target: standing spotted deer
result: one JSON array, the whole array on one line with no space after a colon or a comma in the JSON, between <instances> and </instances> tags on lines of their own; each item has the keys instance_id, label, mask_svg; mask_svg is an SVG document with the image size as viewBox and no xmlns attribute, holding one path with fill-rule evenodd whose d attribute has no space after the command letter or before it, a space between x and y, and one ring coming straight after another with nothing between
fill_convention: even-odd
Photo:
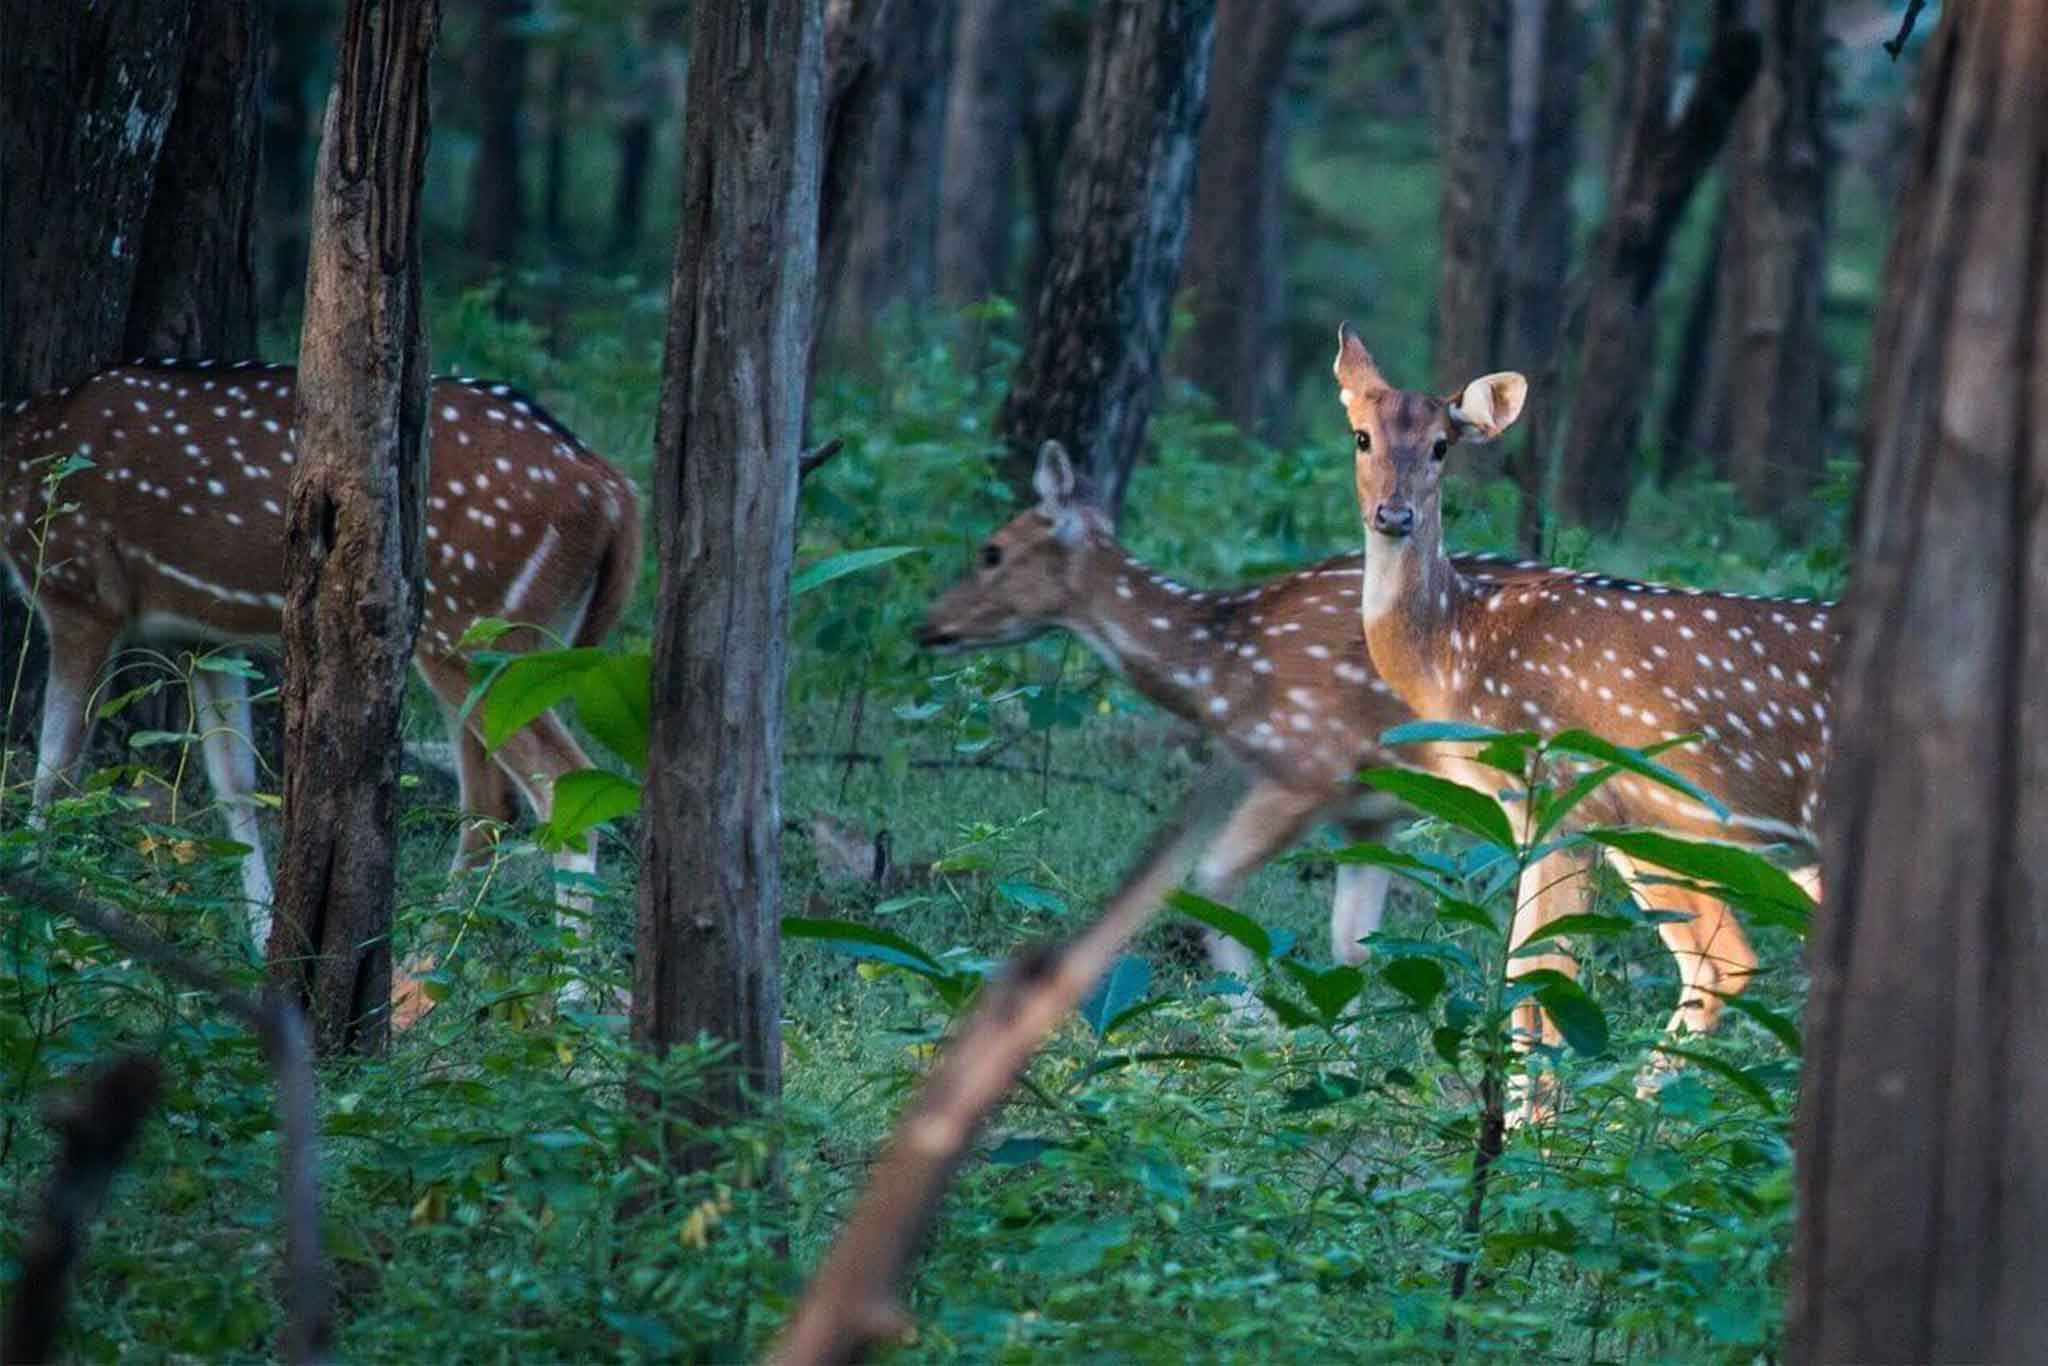
<instances>
[{"instance_id":1,"label":"standing spotted deer","mask_svg":"<svg viewBox=\"0 0 2048 1366\"><path fill-rule=\"evenodd\" d=\"M1696 591L1561 569L1488 582L1464 572L1443 547L1440 480L1450 448L1462 442L1490 441L1517 420L1528 388L1521 374L1487 374L1448 398L1391 388L1349 325L1341 329L1335 372L1354 437L1356 490L1366 535L1361 620L1375 669L1419 715L1513 730L1583 728L1633 748L1696 730L1704 742L1667 752L1659 761L1726 803L1731 819L1653 783L1627 776L1608 782L1580 809L1582 819L1748 844L1790 839L1814 848L1831 737L1828 693L1838 636L1830 603ZM1659 926L1679 965L1684 988L1670 1027L1705 1033L1756 966L1731 917L1712 933L1696 920ZM1438 772L1490 792L1499 785L1451 749L1437 749L1428 761ZM1653 905L1669 890L1610 850L1616 872ZM1525 896L1514 938L1524 942L1542 915Z\"/></svg>"},{"instance_id":2,"label":"standing spotted deer","mask_svg":"<svg viewBox=\"0 0 2048 1366\"><path fill-rule=\"evenodd\" d=\"M281 631L286 496L295 457L294 368L273 365L162 362L113 367L73 387L16 404L0 426L0 555L47 630L50 656L34 790L34 807L46 807L72 772L88 735L91 693L118 645L126 641L211 645L274 645ZM589 762L559 719L546 714L489 756L473 726L456 724L469 684L457 642L473 622L489 616L538 625L579 646L599 642L616 623L635 586L642 539L636 496L626 478L533 403L503 384L440 377L430 388L431 485L428 491L425 604L413 663L441 704L457 759L464 813L503 821L516 817L515 790L545 820L556 778ZM205 765L234 839L250 847L241 869L249 929L259 948L268 938L273 893L251 797L257 787L246 686L236 674L200 671L193 677ZM478 852L488 832L466 821L458 848L458 864ZM75 455L91 463L49 488L54 462ZM535 644L536 632L516 632L499 643L506 649ZM563 866L588 870L593 855L567 854Z\"/></svg>"},{"instance_id":3,"label":"standing spotted deer","mask_svg":"<svg viewBox=\"0 0 2048 1366\"><path fill-rule=\"evenodd\" d=\"M1256 868L1321 820L1335 823L1355 839L1381 839L1397 815L1393 803L1355 782L1359 769L1398 762L1378 741L1384 731L1414 716L1374 672L1356 625L1361 579L1356 554L1334 558L1270 581L1220 593L1184 587L1129 556L1098 509L1077 493L1071 463L1057 442L1041 450L1034 483L1039 502L996 531L980 548L977 568L933 603L918 639L929 648L955 650L1019 643L1058 626L1072 631L1125 680L1159 706L1202 727L1251 770L1258 780L1196 874L1205 892L1226 897ZM1332 954L1340 963L1358 963L1366 956L1359 941L1379 927L1388 880L1384 868L1341 864L1331 914ZM1699 912L1692 924L1713 933L1725 924L1720 906L1681 889L1658 886L1657 903ZM1526 572L1486 557L1461 558L1459 571L1476 583L1517 582ZM1205 942L1215 967L1242 974L1251 966L1243 947L1212 933Z\"/></svg>"}]
</instances>

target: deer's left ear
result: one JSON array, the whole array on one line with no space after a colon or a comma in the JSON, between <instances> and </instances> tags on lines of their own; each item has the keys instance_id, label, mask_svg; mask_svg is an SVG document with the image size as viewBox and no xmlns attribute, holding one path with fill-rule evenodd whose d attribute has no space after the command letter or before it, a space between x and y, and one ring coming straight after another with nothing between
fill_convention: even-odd
<instances>
[{"instance_id":1,"label":"deer's left ear","mask_svg":"<svg viewBox=\"0 0 2048 1366\"><path fill-rule=\"evenodd\" d=\"M1449 401L1449 418L1459 438L1466 441L1485 442L1495 439L1520 417L1527 397L1528 383L1524 376L1515 372L1498 372L1475 379Z\"/></svg>"}]
</instances>

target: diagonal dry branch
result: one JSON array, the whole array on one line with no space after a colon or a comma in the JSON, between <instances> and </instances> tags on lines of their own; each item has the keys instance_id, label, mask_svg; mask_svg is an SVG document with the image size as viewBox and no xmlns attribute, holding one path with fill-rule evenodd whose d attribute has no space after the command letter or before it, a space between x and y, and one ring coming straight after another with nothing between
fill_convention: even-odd
<instances>
[{"instance_id":1,"label":"diagonal dry branch","mask_svg":"<svg viewBox=\"0 0 2048 1366\"><path fill-rule=\"evenodd\" d=\"M277 995L253 996L233 986L223 974L169 944L119 911L89 901L43 878L22 870L0 870L0 898L35 904L79 922L169 976L206 993L261 1038L277 1083L277 1112L280 1137L280 1198L285 1229L285 1360L295 1364L321 1361L327 1356L331 1332L328 1272L319 1242L319 1207L314 1086L309 1035L304 1015L292 1001ZM63 1289L61 1282L38 1291L25 1281L16 1287L20 1299L50 1299L54 1314ZM8 1352L6 1360L35 1359Z\"/></svg>"},{"instance_id":2,"label":"diagonal dry branch","mask_svg":"<svg viewBox=\"0 0 2048 1366\"><path fill-rule=\"evenodd\" d=\"M902 1278L978 1128L1012 1086L1040 1042L1092 986L1163 902L1223 817L1236 806L1244 784L1236 770L1227 768L1202 781L1134 866L1097 920L1070 939L1026 951L988 985L900 1119L848 1222L822 1263L772 1354L781 1363L833 1363L860 1360L872 1346L900 1337L909 1322L899 1303ZM1276 846L1292 832L1276 834Z\"/></svg>"}]
</instances>

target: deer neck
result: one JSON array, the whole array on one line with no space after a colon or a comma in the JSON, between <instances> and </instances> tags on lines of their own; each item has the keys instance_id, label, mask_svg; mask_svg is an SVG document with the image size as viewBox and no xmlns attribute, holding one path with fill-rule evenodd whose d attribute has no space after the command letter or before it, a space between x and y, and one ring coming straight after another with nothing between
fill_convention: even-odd
<instances>
[{"instance_id":1,"label":"deer neck","mask_svg":"<svg viewBox=\"0 0 2048 1366\"><path fill-rule=\"evenodd\" d=\"M1199 619L1212 594L1187 588L1139 561L1106 537L1097 545L1077 609L1061 622L1083 640L1120 677L1154 703L1181 716L1199 719L1200 696L1213 680L1221 655L1215 641Z\"/></svg>"},{"instance_id":2,"label":"deer neck","mask_svg":"<svg viewBox=\"0 0 2048 1366\"><path fill-rule=\"evenodd\" d=\"M1411 536L1393 539L1367 529L1360 614L1374 668L1412 710L1422 717L1442 717L1462 679L1455 661L1459 615L1471 593L1443 550L1440 509L1430 507Z\"/></svg>"}]
</instances>

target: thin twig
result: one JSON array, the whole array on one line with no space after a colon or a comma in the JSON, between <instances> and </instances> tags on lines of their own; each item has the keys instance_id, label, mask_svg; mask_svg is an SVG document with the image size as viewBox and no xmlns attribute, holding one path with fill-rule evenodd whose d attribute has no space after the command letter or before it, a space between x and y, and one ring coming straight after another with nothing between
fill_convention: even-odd
<instances>
[{"instance_id":1,"label":"thin twig","mask_svg":"<svg viewBox=\"0 0 2048 1366\"><path fill-rule=\"evenodd\" d=\"M909 767L922 770L954 770L1009 773L1032 777L1041 777L1039 766L964 760L920 758L910 760ZM1043 772L1050 778L1073 784L1092 786L1139 802L1149 812L1157 814L1159 806L1136 788L1090 774L1070 770L1050 769ZM797 752L787 756L791 761L877 765L884 763L884 757L874 753L854 751Z\"/></svg>"},{"instance_id":2,"label":"thin twig","mask_svg":"<svg viewBox=\"0 0 2048 1366\"><path fill-rule=\"evenodd\" d=\"M14 1363L52 1360L73 1270L82 1251L86 1227L160 1097L162 1078L160 1065L147 1055L125 1054L101 1065L76 1097L49 1106L45 1120L60 1140L60 1148L41 1202L41 1219L24 1244L0 1358Z\"/></svg>"},{"instance_id":3,"label":"thin twig","mask_svg":"<svg viewBox=\"0 0 2048 1366\"><path fill-rule=\"evenodd\" d=\"M285 1360L297 1364L324 1360L330 1339L328 1272L319 1242L319 1201L312 1059L306 1022L295 1002L269 993L260 999L233 986L222 973L177 949L119 911L86 900L61 887L21 870L0 871L0 897L42 906L82 924L171 977L212 996L220 1006L260 1036L277 1080L277 1120L280 1139L280 1204L285 1226L286 1298Z\"/></svg>"},{"instance_id":4,"label":"thin twig","mask_svg":"<svg viewBox=\"0 0 2048 1366\"><path fill-rule=\"evenodd\" d=\"M800 482L840 454L844 446L844 439L836 435L800 455L798 471Z\"/></svg>"},{"instance_id":5,"label":"thin twig","mask_svg":"<svg viewBox=\"0 0 2048 1366\"><path fill-rule=\"evenodd\" d=\"M1894 62L1898 60L1916 24L1918 18L1925 6L1925 0L1909 0L1895 37L1880 44Z\"/></svg>"},{"instance_id":6,"label":"thin twig","mask_svg":"<svg viewBox=\"0 0 2048 1366\"><path fill-rule=\"evenodd\" d=\"M900 1337L908 1322L899 1302L901 1281L946 1189L981 1125L1017 1080L1037 1046L1098 978L1165 899L1214 826L1238 802L1243 779L1234 773L1201 782L1134 867L1100 916L1072 939L1026 951L984 989L973 1012L960 1026L902 1116L850 1218L817 1272L772 1353L775 1362L834 1363L859 1360L877 1343Z\"/></svg>"}]
</instances>

